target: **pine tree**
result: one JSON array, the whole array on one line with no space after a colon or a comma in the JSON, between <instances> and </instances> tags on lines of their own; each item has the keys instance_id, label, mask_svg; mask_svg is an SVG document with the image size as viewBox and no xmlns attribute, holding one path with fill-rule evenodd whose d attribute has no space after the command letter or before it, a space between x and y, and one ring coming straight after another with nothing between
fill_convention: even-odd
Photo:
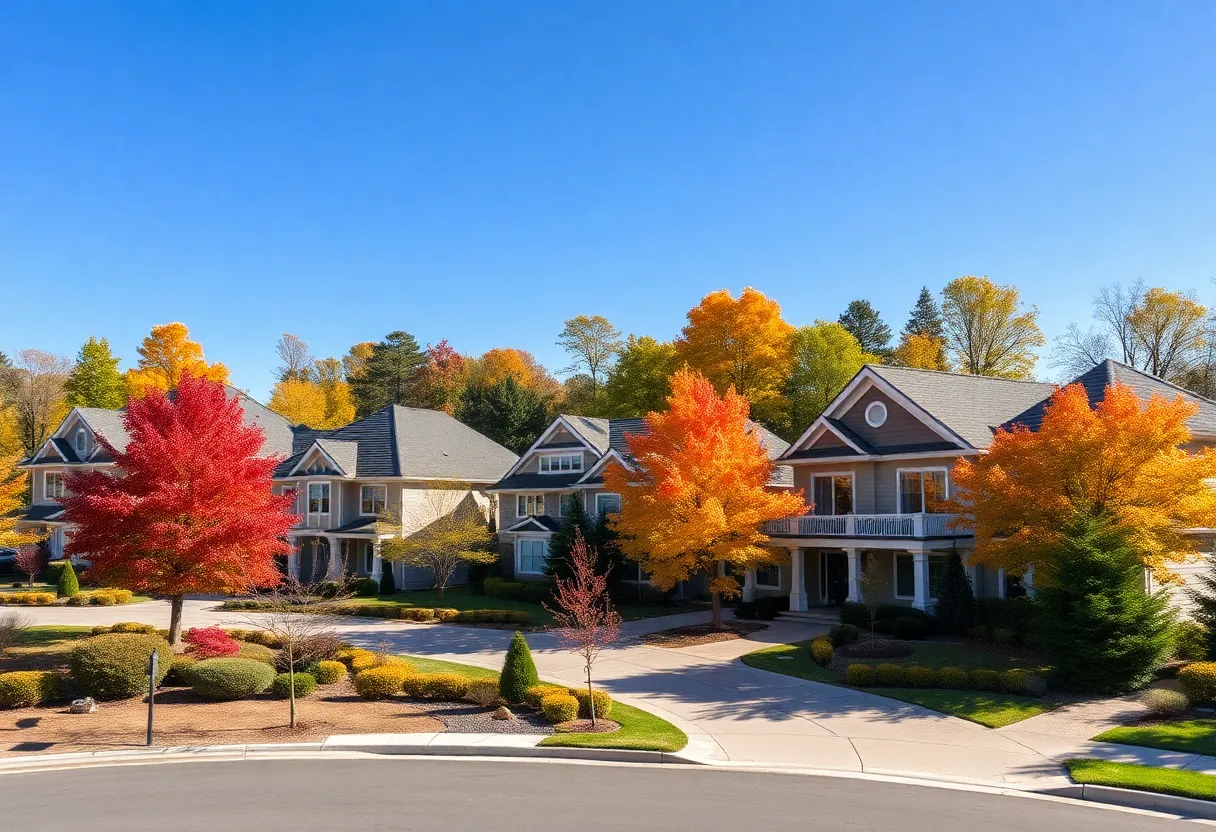
<instances>
[{"instance_id":1,"label":"pine tree","mask_svg":"<svg viewBox=\"0 0 1216 832\"><path fill-rule=\"evenodd\" d=\"M71 598L75 596L79 593L79 582L70 559L66 559L59 573L57 588L57 597L62 598Z\"/></svg>"},{"instance_id":2,"label":"pine tree","mask_svg":"<svg viewBox=\"0 0 1216 832\"><path fill-rule=\"evenodd\" d=\"M499 680L499 693L506 701L513 704L521 702L527 689L539 683L539 677L527 643L521 633L516 631L506 655Z\"/></svg>"},{"instance_id":3,"label":"pine tree","mask_svg":"<svg viewBox=\"0 0 1216 832\"><path fill-rule=\"evenodd\" d=\"M1193 605L1190 612L1192 618L1203 626L1206 632L1209 657L1216 656L1216 560L1212 560L1207 571L1198 576L1198 586L1188 590L1187 594Z\"/></svg>"},{"instance_id":4,"label":"pine tree","mask_svg":"<svg viewBox=\"0 0 1216 832\"><path fill-rule=\"evenodd\" d=\"M89 407L109 409L119 409L127 404L127 388L125 380L117 368L120 359L112 355L108 341L104 338L89 337L80 349L75 366L65 382L65 402L71 407Z\"/></svg>"},{"instance_id":5,"label":"pine tree","mask_svg":"<svg viewBox=\"0 0 1216 832\"><path fill-rule=\"evenodd\" d=\"M873 307L868 300L855 300L850 302L844 313L839 317L838 322L856 338L864 352L883 357L890 353L891 330L881 319L878 312Z\"/></svg>"},{"instance_id":6,"label":"pine tree","mask_svg":"<svg viewBox=\"0 0 1216 832\"><path fill-rule=\"evenodd\" d=\"M1062 532L1051 582L1038 591L1042 608L1040 641L1054 664L1055 675L1063 687L1084 692L1116 694L1136 689L1152 680L1155 670L1171 650L1174 614L1163 591L1151 593L1145 591L1143 566L1128 538L1127 532L1100 515L1080 514Z\"/></svg>"},{"instance_id":7,"label":"pine tree","mask_svg":"<svg viewBox=\"0 0 1216 832\"><path fill-rule=\"evenodd\" d=\"M393 331L373 347L362 374L350 378L351 391L356 407L356 415L361 418L390 404L414 406L417 384L426 362L426 357L413 336L403 331Z\"/></svg>"},{"instance_id":8,"label":"pine tree","mask_svg":"<svg viewBox=\"0 0 1216 832\"><path fill-rule=\"evenodd\" d=\"M455 415L458 420L516 453L523 453L548 426L550 419L544 402L536 391L518 383L509 376L491 385L475 384L466 388L456 409Z\"/></svg>"},{"instance_id":9,"label":"pine tree","mask_svg":"<svg viewBox=\"0 0 1216 832\"><path fill-rule=\"evenodd\" d=\"M379 595L384 596L393 596L396 592L395 580L391 564L383 564L379 589Z\"/></svg>"},{"instance_id":10,"label":"pine tree","mask_svg":"<svg viewBox=\"0 0 1216 832\"><path fill-rule=\"evenodd\" d=\"M944 631L955 634L964 634L974 621L974 597L972 585L957 551L952 551L949 556L945 572L940 585L936 590L938 600L935 610L935 615Z\"/></svg>"},{"instance_id":11,"label":"pine tree","mask_svg":"<svg viewBox=\"0 0 1216 832\"><path fill-rule=\"evenodd\" d=\"M570 578L572 571L570 557L576 538L580 535L585 540L590 537L592 522L583 505L581 494L577 494L572 498L564 500L560 527L553 534L549 541L548 556L545 567L545 573L551 577Z\"/></svg>"},{"instance_id":12,"label":"pine tree","mask_svg":"<svg viewBox=\"0 0 1216 832\"><path fill-rule=\"evenodd\" d=\"M939 307L927 287L922 288L909 319L903 330L904 335L920 335L938 339L944 339L944 326Z\"/></svg>"}]
</instances>

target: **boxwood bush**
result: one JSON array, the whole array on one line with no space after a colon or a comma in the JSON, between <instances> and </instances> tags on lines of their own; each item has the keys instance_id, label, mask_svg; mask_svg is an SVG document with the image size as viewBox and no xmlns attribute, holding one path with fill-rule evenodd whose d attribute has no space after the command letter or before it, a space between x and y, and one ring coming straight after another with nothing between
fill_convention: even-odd
<instances>
[{"instance_id":1,"label":"boxwood bush","mask_svg":"<svg viewBox=\"0 0 1216 832\"><path fill-rule=\"evenodd\" d=\"M859 640L861 631L858 626L851 624L844 623L831 628L828 632L827 637L835 647L844 646L855 643Z\"/></svg>"},{"instance_id":2,"label":"boxwood bush","mask_svg":"<svg viewBox=\"0 0 1216 832\"><path fill-rule=\"evenodd\" d=\"M1178 674L1178 679L1183 691L1192 703L1208 703L1216 701L1216 662L1194 662L1185 666Z\"/></svg>"},{"instance_id":3,"label":"boxwood bush","mask_svg":"<svg viewBox=\"0 0 1216 832\"><path fill-rule=\"evenodd\" d=\"M970 678L966 670L957 667L947 666L939 667L936 673L938 686L947 689L966 689L970 683Z\"/></svg>"},{"instance_id":4,"label":"boxwood bush","mask_svg":"<svg viewBox=\"0 0 1216 832\"><path fill-rule=\"evenodd\" d=\"M541 683L528 687L522 698L522 703L536 710L541 710L541 702L545 696L566 692L567 688L546 683Z\"/></svg>"},{"instance_id":5,"label":"boxwood bush","mask_svg":"<svg viewBox=\"0 0 1216 832\"><path fill-rule=\"evenodd\" d=\"M276 677L275 668L262 662L239 658L216 658L198 662L185 670L185 676L195 693L205 698L216 700L236 700L248 698L266 691L273 683Z\"/></svg>"},{"instance_id":6,"label":"boxwood bush","mask_svg":"<svg viewBox=\"0 0 1216 832\"><path fill-rule=\"evenodd\" d=\"M910 665L905 668L905 681L907 685L914 687L933 687L937 685L937 673L931 668L918 665Z\"/></svg>"},{"instance_id":7,"label":"boxwood bush","mask_svg":"<svg viewBox=\"0 0 1216 832\"><path fill-rule=\"evenodd\" d=\"M613 704L610 696L606 691L595 689L590 693L584 688L569 688L569 694L575 697L579 705L579 716L586 719L591 717L591 704L594 700L596 717L608 718L611 713Z\"/></svg>"},{"instance_id":8,"label":"boxwood bush","mask_svg":"<svg viewBox=\"0 0 1216 832\"><path fill-rule=\"evenodd\" d=\"M845 674L845 680L848 685L859 687L865 687L874 685L876 681L876 676L874 667L868 664L862 663L855 663L847 666Z\"/></svg>"},{"instance_id":9,"label":"boxwood bush","mask_svg":"<svg viewBox=\"0 0 1216 832\"><path fill-rule=\"evenodd\" d=\"M826 667L831 662L834 655L834 649L831 641L828 638L820 637L813 640L810 646L811 657L816 664Z\"/></svg>"},{"instance_id":10,"label":"boxwood bush","mask_svg":"<svg viewBox=\"0 0 1216 832\"><path fill-rule=\"evenodd\" d=\"M111 633L84 639L74 647L69 655L69 666L74 684L84 693L100 699L119 699L132 697L148 691L147 669L149 657L154 650L158 656L158 673L155 682L158 686L170 671L174 656L167 641L156 635Z\"/></svg>"},{"instance_id":11,"label":"boxwood bush","mask_svg":"<svg viewBox=\"0 0 1216 832\"><path fill-rule=\"evenodd\" d=\"M453 673L412 673L405 676L402 687L403 692L410 696L425 699L456 701L463 700L468 691L469 681L466 677Z\"/></svg>"},{"instance_id":12,"label":"boxwood bush","mask_svg":"<svg viewBox=\"0 0 1216 832\"><path fill-rule=\"evenodd\" d=\"M313 676L317 683L321 685L331 685L343 681L347 675L347 666L341 662L334 660L325 660L312 663L308 669L308 673Z\"/></svg>"},{"instance_id":13,"label":"boxwood bush","mask_svg":"<svg viewBox=\"0 0 1216 832\"><path fill-rule=\"evenodd\" d=\"M547 582L536 581L532 582L510 581L495 577L487 577L483 583L483 591L486 596L507 600L520 601L537 604L552 603L552 585Z\"/></svg>"},{"instance_id":14,"label":"boxwood bush","mask_svg":"<svg viewBox=\"0 0 1216 832\"><path fill-rule=\"evenodd\" d=\"M0 708L22 708L42 704L56 698L59 693L61 679L58 674L48 671L29 670L0 673Z\"/></svg>"},{"instance_id":15,"label":"boxwood bush","mask_svg":"<svg viewBox=\"0 0 1216 832\"><path fill-rule=\"evenodd\" d=\"M497 703L499 696L497 679L475 679L469 681L465 696L466 700L483 707L488 707Z\"/></svg>"},{"instance_id":16,"label":"boxwood bush","mask_svg":"<svg viewBox=\"0 0 1216 832\"><path fill-rule=\"evenodd\" d=\"M875 673L876 684L883 686L894 687L902 686L905 681L905 668L901 665L885 663L877 666Z\"/></svg>"},{"instance_id":17,"label":"boxwood bush","mask_svg":"<svg viewBox=\"0 0 1216 832\"><path fill-rule=\"evenodd\" d=\"M550 723L555 724L567 722L577 718L579 713L579 703L577 699L567 693L558 693L544 697L541 702L541 709L545 717Z\"/></svg>"},{"instance_id":18,"label":"boxwood bush","mask_svg":"<svg viewBox=\"0 0 1216 832\"><path fill-rule=\"evenodd\" d=\"M412 667L407 664L386 664L365 669L358 672L354 677L354 686L358 694L363 698L373 700L386 698L402 692L404 681L413 674Z\"/></svg>"},{"instance_id":19,"label":"boxwood bush","mask_svg":"<svg viewBox=\"0 0 1216 832\"><path fill-rule=\"evenodd\" d=\"M499 679L500 695L509 703L520 703L526 691L531 687L539 683L538 675L527 643L521 633L516 632L509 647ZM493 579L487 579L487 583Z\"/></svg>"},{"instance_id":20,"label":"boxwood bush","mask_svg":"<svg viewBox=\"0 0 1216 832\"><path fill-rule=\"evenodd\" d=\"M969 688L980 691L999 691L1002 687L1002 680L1000 671L988 669L977 669L971 671L969 675Z\"/></svg>"},{"instance_id":21,"label":"boxwood bush","mask_svg":"<svg viewBox=\"0 0 1216 832\"><path fill-rule=\"evenodd\" d=\"M297 698L307 697L316 689L318 682L314 676L306 672L296 672L294 678L295 694ZM292 681L290 673L284 672L274 677L271 687L272 693L278 698L286 699L290 697Z\"/></svg>"}]
</instances>

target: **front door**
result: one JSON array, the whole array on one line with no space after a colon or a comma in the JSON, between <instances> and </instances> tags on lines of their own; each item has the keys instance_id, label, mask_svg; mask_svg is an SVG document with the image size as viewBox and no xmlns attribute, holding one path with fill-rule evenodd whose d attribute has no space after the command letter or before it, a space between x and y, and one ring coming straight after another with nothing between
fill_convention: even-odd
<instances>
[{"instance_id":1,"label":"front door","mask_svg":"<svg viewBox=\"0 0 1216 832\"><path fill-rule=\"evenodd\" d=\"M842 552L820 551L820 603L833 606L843 604L848 598L848 563L847 556Z\"/></svg>"}]
</instances>

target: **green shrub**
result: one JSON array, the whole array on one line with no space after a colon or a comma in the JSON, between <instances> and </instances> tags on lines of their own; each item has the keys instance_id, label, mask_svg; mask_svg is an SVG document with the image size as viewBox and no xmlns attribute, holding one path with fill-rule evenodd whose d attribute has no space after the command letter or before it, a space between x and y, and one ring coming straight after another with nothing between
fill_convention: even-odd
<instances>
[{"instance_id":1,"label":"green shrub","mask_svg":"<svg viewBox=\"0 0 1216 832\"><path fill-rule=\"evenodd\" d=\"M420 622L427 622L435 620L435 614L434 609L430 608L414 607L403 607L398 610L397 617L402 620Z\"/></svg>"},{"instance_id":2,"label":"green shrub","mask_svg":"<svg viewBox=\"0 0 1216 832\"><path fill-rule=\"evenodd\" d=\"M1150 715L1157 718L1177 718L1190 709L1190 701L1184 693L1173 690L1161 688L1151 688L1142 695L1140 700L1146 707Z\"/></svg>"},{"instance_id":3,"label":"green shrub","mask_svg":"<svg viewBox=\"0 0 1216 832\"><path fill-rule=\"evenodd\" d=\"M0 708L22 708L42 704L55 698L59 695L60 679L58 674L47 671L29 670L0 673Z\"/></svg>"},{"instance_id":4,"label":"green shrub","mask_svg":"<svg viewBox=\"0 0 1216 832\"><path fill-rule=\"evenodd\" d=\"M986 625L980 624L971 628L969 632L969 637L975 641L988 642L992 641L992 630Z\"/></svg>"},{"instance_id":5,"label":"green shrub","mask_svg":"<svg viewBox=\"0 0 1216 832\"><path fill-rule=\"evenodd\" d=\"M99 699L124 699L144 693L148 688L147 668L150 655L154 650L158 656L158 673L155 682L158 686L171 669L173 654L168 642L158 636L139 634L116 634L112 633L90 637L75 645L69 655L69 665L73 682L84 693Z\"/></svg>"},{"instance_id":6,"label":"green shrub","mask_svg":"<svg viewBox=\"0 0 1216 832\"><path fill-rule=\"evenodd\" d=\"M466 700L483 707L488 707L495 704L499 700L498 684L497 679L475 679L469 681L465 696Z\"/></svg>"},{"instance_id":7,"label":"green shrub","mask_svg":"<svg viewBox=\"0 0 1216 832\"><path fill-rule=\"evenodd\" d=\"M983 599L975 601L975 611L976 623L987 627L990 633L995 628L1012 629L1022 641L1037 628L1042 611L1041 603L1025 597L1004 599Z\"/></svg>"},{"instance_id":8,"label":"green shrub","mask_svg":"<svg viewBox=\"0 0 1216 832\"><path fill-rule=\"evenodd\" d=\"M506 655L502 671L499 678L499 694L508 702L514 704L522 702L527 689L539 683L539 679L528 645L522 634L517 631L514 635ZM487 579L488 584L494 579Z\"/></svg>"},{"instance_id":9,"label":"green shrub","mask_svg":"<svg viewBox=\"0 0 1216 832\"><path fill-rule=\"evenodd\" d=\"M373 597L377 595L379 591L379 582L372 578L368 577L356 578L352 583L350 587L353 594L357 597Z\"/></svg>"},{"instance_id":10,"label":"green shrub","mask_svg":"<svg viewBox=\"0 0 1216 832\"><path fill-rule=\"evenodd\" d=\"M811 657L816 664L826 667L832 660L834 653L832 642L826 638L821 637L813 640L810 646Z\"/></svg>"},{"instance_id":11,"label":"green shrub","mask_svg":"<svg viewBox=\"0 0 1216 832\"><path fill-rule=\"evenodd\" d=\"M951 551L947 559L944 574L937 589L937 603L933 614L940 629L945 632L960 635L965 633L973 625L975 616L975 606L974 591L960 555L957 551Z\"/></svg>"},{"instance_id":12,"label":"green shrub","mask_svg":"<svg viewBox=\"0 0 1216 832\"><path fill-rule=\"evenodd\" d=\"M308 672L296 672L294 676L295 696L299 698L308 696L317 688L318 680ZM271 687L272 693L278 698L286 699L290 698L291 684L291 673L283 672L274 677Z\"/></svg>"},{"instance_id":13,"label":"green shrub","mask_svg":"<svg viewBox=\"0 0 1216 832\"><path fill-rule=\"evenodd\" d=\"M845 680L846 684L857 687L863 687L874 686L876 679L876 673L873 666L865 663L855 663L847 666L845 673Z\"/></svg>"},{"instance_id":14,"label":"green shrub","mask_svg":"<svg viewBox=\"0 0 1216 832\"><path fill-rule=\"evenodd\" d=\"M457 611L456 616L450 619L456 623L502 623L518 625L528 625L532 623L532 618L529 612L514 610L497 610L481 609L473 610Z\"/></svg>"},{"instance_id":15,"label":"green shrub","mask_svg":"<svg viewBox=\"0 0 1216 832\"><path fill-rule=\"evenodd\" d=\"M866 605L856 602L847 602L841 606L840 617L841 624L850 624L862 630L869 630L870 626L870 619L869 612Z\"/></svg>"},{"instance_id":16,"label":"green shrub","mask_svg":"<svg viewBox=\"0 0 1216 832\"><path fill-rule=\"evenodd\" d=\"M402 690L406 694L415 698L454 701L462 700L468 692L468 681L467 677L452 673L411 673L404 678Z\"/></svg>"},{"instance_id":17,"label":"green shrub","mask_svg":"<svg viewBox=\"0 0 1216 832\"><path fill-rule=\"evenodd\" d=\"M260 644L247 642L241 644L239 651L236 655L236 658L259 662L274 666L277 658L276 653L268 647Z\"/></svg>"},{"instance_id":18,"label":"green shrub","mask_svg":"<svg viewBox=\"0 0 1216 832\"><path fill-rule=\"evenodd\" d=\"M999 645L1008 645L1016 643L1018 636L1017 632L1010 628L999 627L992 629L991 636L993 642Z\"/></svg>"},{"instance_id":19,"label":"green shrub","mask_svg":"<svg viewBox=\"0 0 1216 832\"><path fill-rule=\"evenodd\" d=\"M1173 654L1176 659L1187 661L1202 661L1208 658L1208 629L1198 622L1190 619L1184 619L1176 624L1174 631L1174 649Z\"/></svg>"},{"instance_id":20,"label":"green shrub","mask_svg":"<svg viewBox=\"0 0 1216 832\"><path fill-rule=\"evenodd\" d=\"M536 581L532 582L508 581L494 577L487 577L483 583L483 592L487 596L504 600L520 601L537 604L552 603L552 585L547 582Z\"/></svg>"},{"instance_id":21,"label":"green shrub","mask_svg":"<svg viewBox=\"0 0 1216 832\"><path fill-rule=\"evenodd\" d=\"M94 605L105 606L126 604L131 602L134 596L133 592L123 589L106 588L85 592L79 592L76 597L84 596L87 603Z\"/></svg>"},{"instance_id":22,"label":"green shrub","mask_svg":"<svg viewBox=\"0 0 1216 832\"><path fill-rule=\"evenodd\" d=\"M1002 689L1002 676L999 671L988 669L977 669L971 671L969 675L969 684L972 689L979 691L998 691Z\"/></svg>"},{"instance_id":23,"label":"green shrub","mask_svg":"<svg viewBox=\"0 0 1216 832\"><path fill-rule=\"evenodd\" d=\"M373 700L386 698L401 692L406 678L412 675L411 668L407 665L390 664L373 667L359 671L354 677L354 686L358 694L363 698Z\"/></svg>"},{"instance_id":24,"label":"green shrub","mask_svg":"<svg viewBox=\"0 0 1216 832\"><path fill-rule=\"evenodd\" d=\"M936 674L936 678L937 686L946 689L950 689L957 690L966 689L970 683L969 675L965 669L949 666L944 666L937 669Z\"/></svg>"},{"instance_id":25,"label":"green shrub","mask_svg":"<svg viewBox=\"0 0 1216 832\"><path fill-rule=\"evenodd\" d=\"M274 668L262 662L239 658L215 658L197 662L185 671L185 676L196 695L215 700L240 700L259 694L270 688L276 677Z\"/></svg>"},{"instance_id":26,"label":"green shrub","mask_svg":"<svg viewBox=\"0 0 1216 832\"><path fill-rule=\"evenodd\" d=\"M1029 690L1031 674L1027 671L1020 669L1009 669L1000 674L1000 689L1008 693L1020 695L1027 695Z\"/></svg>"},{"instance_id":27,"label":"green shrub","mask_svg":"<svg viewBox=\"0 0 1216 832\"><path fill-rule=\"evenodd\" d=\"M156 634L157 628L152 625L135 622L120 622L111 626L110 632L121 633Z\"/></svg>"},{"instance_id":28,"label":"green shrub","mask_svg":"<svg viewBox=\"0 0 1216 832\"><path fill-rule=\"evenodd\" d=\"M901 665L885 663L877 666L875 671L876 683L881 686L892 687L897 687L902 686L905 682L905 668Z\"/></svg>"},{"instance_id":29,"label":"green shrub","mask_svg":"<svg viewBox=\"0 0 1216 832\"><path fill-rule=\"evenodd\" d=\"M64 560L59 573L57 587L57 595L61 598L69 598L74 596L79 593L79 583L73 566L70 560Z\"/></svg>"},{"instance_id":30,"label":"green shrub","mask_svg":"<svg viewBox=\"0 0 1216 832\"><path fill-rule=\"evenodd\" d=\"M331 685L343 681L347 675L347 667L342 662L333 660L324 660L311 664L308 670L309 674L313 676L319 685Z\"/></svg>"},{"instance_id":31,"label":"green shrub","mask_svg":"<svg viewBox=\"0 0 1216 832\"><path fill-rule=\"evenodd\" d=\"M856 643L860 637L860 630L857 626L850 624L841 624L831 628L826 636L834 646L838 647Z\"/></svg>"},{"instance_id":32,"label":"green shrub","mask_svg":"<svg viewBox=\"0 0 1216 832\"><path fill-rule=\"evenodd\" d=\"M920 618L909 616L900 616L890 621L892 635L902 640L920 640L925 638L928 633L928 625Z\"/></svg>"},{"instance_id":33,"label":"green shrub","mask_svg":"<svg viewBox=\"0 0 1216 832\"><path fill-rule=\"evenodd\" d=\"M550 694L543 698L541 704L541 709L546 719L553 724L558 724L577 719L579 712L579 701L568 693Z\"/></svg>"},{"instance_id":34,"label":"green shrub","mask_svg":"<svg viewBox=\"0 0 1216 832\"><path fill-rule=\"evenodd\" d=\"M437 620L443 623L448 623L458 621L460 610L449 608L435 608L434 612Z\"/></svg>"},{"instance_id":35,"label":"green shrub","mask_svg":"<svg viewBox=\"0 0 1216 832\"><path fill-rule=\"evenodd\" d=\"M541 701L546 696L567 692L567 688L546 683L542 683L531 686L526 690L522 699L522 703L534 709L541 710Z\"/></svg>"},{"instance_id":36,"label":"green shrub","mask_svg":"<svg viewBox=\"0 0 1216 832\"><path fill-rule=\"evenodd\" d=\"M162 685L169 686L189 686L187 679L188 669L198 661L195 657L188 655L175 655L171 663L170 670L163 681Z\"/></svg>"},{"instance_id":37,"label":"green shrub","mask_svg":"<svg viewBox=\"0 0 1216 832\"><path fill-rule=\"evenodd\" d=\"M1195 662L1185 666L1178 674L1178 679L1184 693L1193 703L1204 704L1216 701L1216 662Z\"/></svg>"},{"instance_id":38,"label":"green shrub","mask_svg":"<svg viewBox=\"0 0 1216 832\"><path fill-rule=\"evenodd\" d=\"M912 687L934 687L937 683L937 673L931 668L918 665L911 665L906 667L905 672L905 683Z\"/></svg>"},{"instance_id":39,"label":"green shrub","mask_svg":"<svg viewBox=\"0 0 1216 832\"><path fill-rule=\"evenodd\" d=\"M597 718L608 718L612 710L612 700L606 691L595 689L590 693L584 688L570 688L568 692L579 702L579 717L586 718L591 718L591 703L594 702L595 708L595 714Z\"/></svg>"}]
</instances>

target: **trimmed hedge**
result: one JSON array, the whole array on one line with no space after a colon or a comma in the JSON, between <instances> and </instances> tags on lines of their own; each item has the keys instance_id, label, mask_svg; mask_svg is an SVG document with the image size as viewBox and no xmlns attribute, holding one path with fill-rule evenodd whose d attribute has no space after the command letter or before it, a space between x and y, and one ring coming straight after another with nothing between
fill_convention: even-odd
<instances>
[{"instance_id":1,"label":"trimmed hedge","mask_svg":"<svg viewBox=\"0 0 1216 832\"><path fill-rule=\"evenodd\" d=\"M310 665L307 672L313 676L319 685L331 685L343 681L347 675L347 666L341 662L334 660L323 660Z\"/></svg>"},{"instance_id":2,"label":"trimmed hedge","mask_svg":"<svg viewBox=\"0 0 1216 832\"><path fill-rule=\"evenodd\" d=\"M586 718L591 718L591 703L594 702L595 708L595 714L597 718L608 718L611 714L613 703L611 697L606 691L595 689L590 693L584 688L569 688L569 694L575 697L579 705L579 717Z\"/></svg>"},{"instance_id":3,"label":"trimmed hedge","mask_svg":"<svg viewBox=\"0 0 1216 832\"><path fill-rule=\"evenodd\" d=\"M908 686L915 687L933 687L937 685L937 676L933 669L928 667L917 665L910 665L905 668L905 682Z\"/></svg>"},{"instance_id":4,"label":"trimmed hedge","mask_svg":"<svg viewBox=\"0 0 1216 832\"><path fill-rule=\"evenodd\" d=\"M875 673L875 680L877 685L889 687L899 687L905 685L905 668L901 665L885 663L877 666Z\"/></svg>"},{"instance_id":5,"label":"trimmed hedge","mask_svg":"<svg viewBox=\"0 0 1216 832\"><path fill-rule=\"evenodd\" d=\"M810 650L812 659L815 663L821 666L826 666L831 662L834 655L834 650L832 642L827 638L821 637L813 640L810 646Z\"/></svg>"},{"instance_id":6,"label":"trimmed hedge","mask_svg":"<svg viewBox=\"0 0 1216 832\"><path fill-rule=\"evenodd\" d=\"M214 658L198 662L186 669L184 675L195 693L205 698L224 701L244 699L266 691L274 683L276 676L274 668L262 662L239 658Z\"/></svg>"},{"instance_id":7,"label":"trimmed hedge","mask_svg":"<svg viewBox=\"0 0 1216 832\"><path fill-rule=\"evenodd\" d=\"M412 673L405 676L402 687L404 693L415 698L455 701L462 700L468 693L469 681L466 677L453 673Z\"/></svg>"},{"instance_id":8,"label":"trimmed hedge","mask_svg":"<svg viewBox=\"0 0 1216 832\"><path fill-rule=\"evenodd\" d=\"M29 707L45 703L58 697L60 688L61 677L55 672L30 670L0 673L0 708L18 708Z\"/></svg>"},{"instance_id":9,"label":"trimmed hedge","mask_svg":"<svg viewBox=\"0 0 1216 832\"><path fill-rule=\"evenodd\" d=\"M314 676L306 672L296 672L294 678L295 694L298 699L309 695L316 689L318 681ZM271 691L277 698L286 699L290 698L292 681L290 673L284 672L275 676L271 686Z\"/></svg>"},{"instance_id":10,"label":"trimmed hedge","mask_svg":"<svg viewBox=\"0 0 1216 832\"><path fill-rule=\"evenodd\" d=\"M553 724L558 724L570 721L578 718L580 708L578 699L566 693L550 694L543 698L541 704L541 709L546 719Z\"/></svg>"},{"instance_id":11,"label":"trimmed hedge","mask_svg":"<svg viewBox=\"0 0 1216 832\"><path fill-rule=\"evenodd\" d=\"M872 665L861 663L847 665L845 675L845 680L848 685L860 687L866 687L875 684L875 671Z\"/></svg>"},{"instance_id":12,"label":"trimmed hedge","mask_svg":"<svg viewBox=\"0 0 1216 832\"><path fill-rule=\"evenodd\" d=\"M497 679L474 679L469 681L465 696L466 700L483 707L488 707L495 704L499 700L498 684Z\"/></svg>"},{"instance_id":13,"label":"trimmed hedge","mask_svg":"<svg viewBox=\"0 0 1216 832\"><path fill-rule=\"evenodd\" d=\"M172 661L169 672L161 684L168 686L179 686L186 687L190 685L187 679L188 669L199 661L194 656L186 655L176 655Z\"/></svg>"},{"instance_id":14,"label":"trimmed hedge","mask_svg":"<svg viewBox=\"0 0 1216 832\"><path fill-rule=\"evenodd\" d=\"M1208 703L1216 700L1216 662L1194 662L1181 669L1178 674L1178 679L1183 691L1190 700L1195 703Z\"/></svg>"},{"instance_id":15,"label":"trimmed hedge","mask_svg":"<svg viewBox=\"0 0 1216 832\"><path fill-rule=\"evenodd\" d=\"M552 584L540 581L532 582L510 581L495 577L487 577L483 583L483 592L487 597L538 604L553 602L552 589Z\"/></svg>"},{"instance_id":16,"label":"trimmed hedge","mask_svg":"<svg viewBox=\"0 0 1216 832\"><path fill-rule=\"evenodd\" d=\"M438 621L442 623L499 624L509 624L519 626L530 626L533 622L532 614L522 610L483 609L461 611L449 608L412 607L398 606L391 604L357 604L333 604L315 605L300 610L301 614L314 613L359 617L388 618L424 623ZM253 599L226 600L220 609L260 610L273 609L277 606L272 602Z\"/></svg>"},{"instance_id":17,"label":"trimmed hedge","mask_svg":"<svg viewBox=\"0 0 1216 832\"><path fill-rule=\"evenodd\" d=\"M19 592L15 593L0 593L0 604L28 606L43 606L55 603L56 594L48 592Z\"/></svg>"},{"instance_id":18,"label":"trimmed hedge","mask_svg":"<svg viewBox=\"0 0 1216 832\"><path fill-rule=\"evenodd\" d=\"M969 685L971 689L982 691L999 691L1002 687L1001 672L989 669L977 669L971 671L969 677Z\"/></svg>"},{"instance_id":19,"label":"trimmed hedge","mask_svg":"<svg viewBox=\"0 0 1216 832\"><path fill-rule=\"evenodd\" d=\"M146 691L148 687L147 664L154 649L158 655L158 675L154 682L159 685L171 669L174 656L168 642L159 636L143 634L110 633L84 639L73 648L69 655L69 665L73 682L82 692L100 699L121 699L136 696Z\"/></svg>"},{"instance_id":20,"label":"trimmed hedge","mask_svg":"<svg viewBox=\"0 0 1216 832\"><path fill-rule=\"evenodd\" d=\"M350 588L353 594L357 597L373 597L379 594L379 582L373 578L367 577L354 579L351 583Z\"/></svg>"},{"instance_id":21,"label":"trimmed hedge","mask_svg":"<svg viewBox=\"0 0 1216 832\"><path fill-rule=\"evenodd\" d=\"M947 666L942 666L936 672L936 680L938 686L946 689L965 689L969 686L970 678L966 670L957 667Z\"/></svg>"},{"instance_id":22,"label":"trimmed hedge","mask_svg":"<svg viewBox=\"0 0 1216 832\"><path fill-rule=\"evenodd\" d=\"M1001 691L1019 695L1040 696L1046 691L1040 678L1024 670L1014 669L1003 672L981 669L969 672L955 667L943 667L936 670L918 665L905 666L892 664L883 664L876 667L863 663L853 663L846 668L845 680L848 685L859 687L877 686L888 687L937 687L945 689L987 691Z\"/></svg>"},{"instance_id":23,"label":"trimmed hedge","mask_svg":"<svg viewBox=\"0 0 1216 832\"><path fill-rule=\"evenodd\" d=\"M362 697L369 700L384 699L401 692L406 678L412 675L412 667L407 664L387 664L366 669L359 672L354 676L354 686L357 693Z\"/></svg>"},{"instance_id":24,"label":"trimmed hedge","mask_svg":"<svg viewBox=\"0 0 1216 832\"><path fill-rule=\"evenodd\" d=\"M536 710L540 710L542 701L545 696L567 692L568 689L564 687L546 683L541 683L529 687L525 692L522 698L522 703Z\"/></svg>"}]
</instances>

